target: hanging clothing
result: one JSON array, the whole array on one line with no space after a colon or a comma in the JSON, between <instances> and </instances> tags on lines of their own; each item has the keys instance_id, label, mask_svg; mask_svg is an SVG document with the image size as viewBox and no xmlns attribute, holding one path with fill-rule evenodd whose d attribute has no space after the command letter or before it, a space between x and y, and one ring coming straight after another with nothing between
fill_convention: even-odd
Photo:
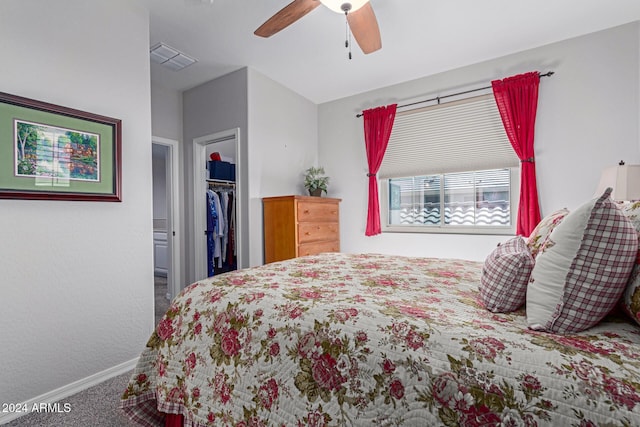
<instances>
[{"instance_id":1,"label":"hanging clothing","mask_svg":"<svg viewBox=\"0 0 640 427\"><path fill-rule=\"evenodd\" d=\"M235 195L233 186L210 184L207 195L207 265L209 276L237 269L236 256L236 239L235 235L236 225Z\"/></svg>"},{"instance_id":2,"label":"hanging clothing","mask_svg":"<svg viewBox=\"0 0 640 427\"><path fill-rule=\"evenodd\" d=\"M209 189L206 194L207 222L207 227L205 231L207 242L207 267L208 277L214 276L214 263L216 244L216 237L218 230L218 210L215 201L215 193Z\"/></svg>"},{"instance_id":3,"label":"hanging clothing","mask_svg":"<svg viewBox=\"0 0 640 427\"><path fill-rule=\"evenodd\" d=\"M228 219L229 229L228 233L227 254L227 265L233 267L235 264L235 204L234 195L232 191L229 195L229 206L228 213L229 211Z\"/></svg>"},{"instance_id":4,"label":"hanging clothing","mask_svg":"<svg viewBox=\"0 0 640 427\"><path fill-rule=\"evenodd\" d=\"M222 215L225 221L225 228L221 236L221 263L224 264L227 254L227 250L229 226L229 217L228 219L229 207L228 205L229 201L229 196L227 191L222 191L219 195L221 205L221 209Z\"/></svg>"},{"instance_id":5,"label":"hanging clothing","mask_svg":"<svg viewBox=\"0 0 640 427\"><path fill-rule=\"evenodd\" d=\"M217 220L218 218L216 232L214 236L215 243L214 258L218 258L218 268L222 267L221 255L222 253L222 237L225 233L226 226L226 222L224 218L224 213L221 205L219 196L217 192L212 192L213 197L217 213L218 213Z\"/></svg>"}]
</instances>

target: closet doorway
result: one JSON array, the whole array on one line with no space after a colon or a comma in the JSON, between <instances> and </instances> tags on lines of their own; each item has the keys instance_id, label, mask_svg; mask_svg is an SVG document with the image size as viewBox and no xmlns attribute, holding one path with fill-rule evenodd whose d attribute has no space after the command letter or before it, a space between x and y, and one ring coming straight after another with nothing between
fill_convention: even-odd
<instances>
[{"instance_id":1,"label":"closet doorway","mask_svg":"<svg viewBox=\"0 0 640 427\"><path fill-rule=\"evenodd\" d=\"M240 128L236 128L225 131L203 136L193 140L194 199L194 245L195 279L200 280L208 277L207 252L207 241L205 231L207 227L207 210L205 193L209 187L208 178L208 172L206 166L212 152L219 152L223 159L231 160L235 165L235 209L236 217L234 235L236 264L239 268L242 264L241 255L241 243L242 229L240 220L242 210L241 199L241 159L239 139Z\"/></svg>"},{"instance_id":2,"label":"closet doorway","mask_svg":"<svg viewBox=\"0 0 640 427\"><path fill-rule=\"evenodd\" d=\"M156 318L159 313L163 314L170 300L178 294L180 290L181 267L179 253L181 237L177 230L180 223L179 194L179 141L157 137L152 137L153 219L153 253L156 299L155 297Z\"/></svg>"}]
</instances>

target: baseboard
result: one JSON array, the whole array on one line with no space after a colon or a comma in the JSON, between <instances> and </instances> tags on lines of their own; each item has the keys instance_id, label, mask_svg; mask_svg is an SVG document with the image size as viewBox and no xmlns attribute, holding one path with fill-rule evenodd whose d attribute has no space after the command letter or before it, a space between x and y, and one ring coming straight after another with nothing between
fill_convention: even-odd
<instances>
[{"instance_id":1,"label":"baseboard","mask_svg":"<svg viewBox=\"0 0 640 427\"><path fill-rule=\"evenodd\" d=\"M94 386L112 378L134 369L138 361L138 358L133 359L69 384L26 401L19 404L30 409L35 404L48 404L57 402L70 396ZM0 413L0 425L5 424L24 415L29 414L24 412Z\"/></svg>"}]
</instances>

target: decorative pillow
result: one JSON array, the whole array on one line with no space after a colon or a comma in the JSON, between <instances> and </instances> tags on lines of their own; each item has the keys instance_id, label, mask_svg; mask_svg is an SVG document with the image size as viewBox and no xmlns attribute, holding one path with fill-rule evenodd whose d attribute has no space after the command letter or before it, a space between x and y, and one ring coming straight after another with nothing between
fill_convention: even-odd
<instances>
[{"instance_id":1,"label":"decorative pillow","mask_svg":"<svg viewBox=\"0 0 640 427\"><path fill-rule=\"evenodd\" d=\"M621 306L624 312L640 325L640 249L637 256L636 263L634 267L621 300ZM640 201L618 202L618 206L622 212L633 224L640 237Z\"/></svg>"},{"instance_id":2,"label":"decorative pillow","mask_svg":"<svg viewBox=\"0 0 640 427\"><path fill-rule=\"evenodd\" d=\"M483 266L479 289L481 299L488 310L492 312L505 312L514 311L524 304L526 297L527 285L535 262L523 237L517 236L498 246L486 259Z\"/></svg>"},{"instance_id":3,"label":"decorative pillow","mask_svg":"<svg viewBox=\"0 0 640 427\"><path fill-rule=\"evenodd\" d=\"M543 248L548 241L549 236L555 227L569 214L569 209L563 208L558 210L543 218L531 233L527 241L527 245L534 259Z\"/></svg>"},{"instance_id":4,"label":"decorative pillow","mask_svg":"<svg viewBox=\"0 0 640 427\"><path fill-rule=\"evenodd\" d=\"M600 197L590 201L568 215L553 231L549 237L549 242L536 259L527 291L527 320L530 328L556 333L566 333L582 331L596 324L613 309L623 292L636 259L638 248L638 240L635 228L610 199L611 187Z\"/></svg>"},{"instance_id":5,"label":"decorative pillow","mask_svg":"<svg viewBox=\"0 0 640 427\"><path fill-rule=\"evenodd\" d=\"M636 264L632 271L632 272L621 300L622 310L640 325L640 265Z\"/></svg>"},{"instance_id":6,"label":"decorative pillow","mask_svg":"<svg viewBox=\"0 0 640 427\"><path fill-rule=\"evenodd\" d=\"M625 201L623 202L617 202L617 206L619 207L621 211L631 222L634 226L638 234L639 240L640 243L640 201ZM637 257L636 264L640 264L640 246Z\"/></svg>"},{"instance_id":7,"label":"decorative pillow","mask_svg":"<svg viewBox=\"0 0 640 427\"><path fill-rule=\"evenodd\" d=\"M616 202L618 207L621 211L631 222L634 226L637 232L640 232L640 201L625 201L623 202Z\"/></svg>"}]
</instances>

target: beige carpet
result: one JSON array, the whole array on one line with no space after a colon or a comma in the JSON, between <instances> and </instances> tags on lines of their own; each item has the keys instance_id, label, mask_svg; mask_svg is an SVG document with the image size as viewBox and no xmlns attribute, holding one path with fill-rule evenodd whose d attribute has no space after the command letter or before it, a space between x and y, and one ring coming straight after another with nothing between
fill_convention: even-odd
<instances>
[{"instance_id":1,"label":"beige carpet","mask_svg":"<svg viewBox=\"0 0 640 427\"><path fill-rule=\"evenodd\" d=\"M168 309L170 302L166 297L167 291L167 277L155 276L154 279L155 301L155 322L156 326L157 326L162 317Z\"/></svg>"},{"instance_id":2,"label":"beige carpet","mask_svg":"<svg viewBox=\"0 0 640 427\"><path fill-rule=\"evenodd\" d=\"M130 427L134 425L119 407L120 397L124 391L132 372L128 372L113 378L77 394L64 399L60 403L59 408L68 408L68 411L33 413L29 414L5 424L6 427L107 427Z\"/></svg>"}]
</instances>

